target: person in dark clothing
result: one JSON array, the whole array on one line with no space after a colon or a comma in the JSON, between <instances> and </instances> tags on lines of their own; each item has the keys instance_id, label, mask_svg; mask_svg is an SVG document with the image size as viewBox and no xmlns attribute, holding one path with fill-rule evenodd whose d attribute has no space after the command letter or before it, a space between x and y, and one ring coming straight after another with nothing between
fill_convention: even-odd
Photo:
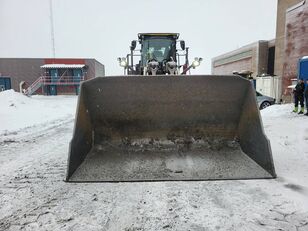
<instances>
[{"instance_id":1,"label":"person in dark clothing","mask_svg":"<svg viewBox=\"0 0 308 231\"><path fill-rule=\"evenodd\" d=\"M303 79L300 79L295 87L293 91L294 95L294 99L295 107L293 111L294 112L298 112L298 105L300 102L301 109L298 114L303 114L304 112L304 93L305 85Z\"/></svg>"},{"instance_id":2,"label":"person in dark clothing","mask_svg":"<svg viewBox=\"0 0 308 231\"><path fill-rule=\"evenodd\" d=\"M307 110L305 114L307 117L308 115L308 78L306 81L306 85L304 93L305 102L306 106L306 110Z\"/></svg>"}]
</instances>

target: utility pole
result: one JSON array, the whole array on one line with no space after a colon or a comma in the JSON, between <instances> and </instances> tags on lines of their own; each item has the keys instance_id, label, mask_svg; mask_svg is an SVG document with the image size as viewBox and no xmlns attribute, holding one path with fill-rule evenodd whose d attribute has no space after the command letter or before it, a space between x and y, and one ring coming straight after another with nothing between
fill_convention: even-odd
<instances>
[{"instance_id":1,"label":"utility pole","mask_svg":"<svg viewBox=\"0 0 308 231\"><path fill-rule=\"evenodd\" d=\"M49 0L50 17L50 23L51 33L51 37L52 53L54 59L56 54L55 48L55 44L54 31L53 16L53 13L52 0Z\"/></svg>"}]
</instances>

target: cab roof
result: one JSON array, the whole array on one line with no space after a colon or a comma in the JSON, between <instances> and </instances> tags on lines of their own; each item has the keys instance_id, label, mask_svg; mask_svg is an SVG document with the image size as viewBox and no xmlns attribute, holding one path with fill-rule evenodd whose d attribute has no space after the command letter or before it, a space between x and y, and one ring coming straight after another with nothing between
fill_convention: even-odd
<instances>
[{"instance_id":1,"label":"cab roof","mask_svg":"<svg viewBox=\"0 0 308 231\"><path fill-rule=\"evenodd\" d=\"M174 39L178 39L179 37L179 33L139 33L138 36L139 39L142 39L142 37L147 36L155 37L153 36L162 37L160 36L168 37L170 36L176 38Z\"/></svg>"}]
</instances>

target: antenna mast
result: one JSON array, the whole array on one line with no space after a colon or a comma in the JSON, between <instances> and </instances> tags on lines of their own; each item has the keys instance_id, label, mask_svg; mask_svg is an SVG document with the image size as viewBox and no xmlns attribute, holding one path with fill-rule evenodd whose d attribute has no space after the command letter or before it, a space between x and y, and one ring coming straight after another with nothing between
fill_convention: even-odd
<instances>
[{"instance_id":1,"label":"antenna mast","mask_svg":"<svg viewBox=\"0 0 308 231\"><path fill-rule=\"evenodd\" d=\"M55 52L56 54L55 48L55 44L54 31L53 16L52 0L49 0L50 17L50 21L51 33L51 37L52 53L54 59L55 57Z\"/></svg>"}]
</instances>

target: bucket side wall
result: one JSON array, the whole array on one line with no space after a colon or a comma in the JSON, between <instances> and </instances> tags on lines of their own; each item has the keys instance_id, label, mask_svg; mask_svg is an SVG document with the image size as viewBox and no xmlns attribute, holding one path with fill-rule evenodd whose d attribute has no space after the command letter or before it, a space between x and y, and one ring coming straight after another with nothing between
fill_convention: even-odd
<instances>
[{"instance_id":1,"label":"bucket side wall","mask_svg":"<svg viewBox=\"0 0 308 231\"><path fill-rule=\"evenodd\" d=\"M238 131L240 143L242 149L245 153L262 167L274 177L276 177L273 161L270 143L266 136L264 132L263 126L259 110L257 106L256 95L255 91L252 85L248 86L246 95L244 103L242 109Z\"/></svg>"},{"instance_id":2,"label":"bucket side wall","mask_svg":"<svg viewBox=\"0 0 308 231\"><path fill-rule=\"evenodd\" d=\"M77 168L78 168L92 148L93 140L93 131L92 124L87 106L87 94L86 83L82 83L80 90L80 95L79 95L77 108L74 128L73 137L70 143L69 152L67 172L66 180L67 182Z\"/></svg>"}]
</instances>

